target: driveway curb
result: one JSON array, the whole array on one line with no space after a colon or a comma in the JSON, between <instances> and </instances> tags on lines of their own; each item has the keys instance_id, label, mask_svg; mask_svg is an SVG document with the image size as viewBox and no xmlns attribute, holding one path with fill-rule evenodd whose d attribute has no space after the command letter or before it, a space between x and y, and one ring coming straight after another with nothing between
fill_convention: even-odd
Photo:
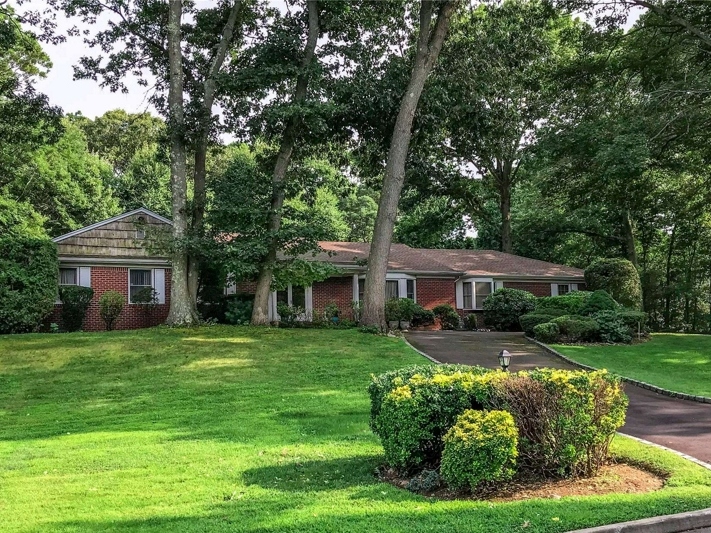
<instances>
[{"instance_id":1,"label":"driveway curb","mask_svg":"<svg viewBox=\"0 0 711 533\"><path fill-rule=\"evenodd\" d=\"M668 397L702 403L711 404L711 397L699 396L668 390L648 383L621 376L618 376L625 382L636 386ZM593 371L598 369L578 362L568 357L545 344L530 337L526 336L526 339L537 345L550 354L555 356L574 366L587 370Z\"/></svg>"},{"instance_id":2,"label":"driveway curb","mask_svg":"<svg viewBox=\"0 0 711 533\"><path fill-rule=\"evenodd\" d=\"M676 533L687 532L692 533L692 530L711 526L711 509L705 509L703 510L677 514L673 515L667 515L646 519L572 531L568 533Z\"/></svg>"}]
</instances>

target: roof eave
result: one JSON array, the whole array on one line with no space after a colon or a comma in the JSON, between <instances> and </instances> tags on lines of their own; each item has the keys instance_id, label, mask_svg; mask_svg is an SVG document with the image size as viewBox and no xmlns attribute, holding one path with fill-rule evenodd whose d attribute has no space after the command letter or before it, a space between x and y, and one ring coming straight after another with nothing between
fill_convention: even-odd
<instances>
[{"instance_id":1,"label":"roof eave","mask_svg":"<svg viewBox=\"0 0 711 533\"><path fill-rule=\"evenodd\" d=\"M137 214L144 214L152 217L172 226L173 222L170 220L152 211L145 208L139 208L134 210L122 213L111 218L103 220L87 226L78 229L60 236L53 238L52 241L56 243L61 241L100 227L120 220L127 217Z\"/></svg>"}]
</instances>

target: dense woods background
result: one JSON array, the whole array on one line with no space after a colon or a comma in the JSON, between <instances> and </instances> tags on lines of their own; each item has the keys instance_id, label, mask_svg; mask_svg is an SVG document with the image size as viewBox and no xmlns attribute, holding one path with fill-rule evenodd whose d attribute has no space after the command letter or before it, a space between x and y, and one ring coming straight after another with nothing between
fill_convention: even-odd
<instances>
[{"instance_id":1,"label":"dense woods background","mask_svg":"<svg viewBox=\"0 0 711 533\"><path fill-rule=\"evenodd\" d=\"M173 241L171 252L185 254L188 290L204 290L227 272L253 280L268 271L269 280L290 269L308 277L289 257L315 248L317 240L371 241L396 122L425 30L435 32L446 6L454 3L446 39L428 77L414 115L393 240L418 247L494 249L584 268L597 257L625 257L637 266L642 280L644 308L656 329L711 332L711 143L711 4L689 1L621 1L389 2L291 1L279 8L260 0L220 1L206 8L188 3L53 0L46 9L0 3L0 234L49 238L142 205L172 219L182 213L184 232ZM57 107L33 85L52 65L43 49L62 37L52 20L67 15L84 29L88 54L76 68L76 77L93 79L112 90L123 90L126 77L135 76L148 87L153 113L132 113L118 109L92 119ZM629 6L647 6L631 29L622 29ZM176 29L169 24L170 9L182 9L182 25ZM114 26L87 25L101 14L113 15ZM181 72L180 105L168 88ZM180 172L184 178L185 206L180 202ZM287 260L275 259L274 250L286 251ZM205 266L220 264L217 274ZM422 24L427 5L431 16ZM184 166L175 156L185 153Z\"/></svg>"}]
</instances>

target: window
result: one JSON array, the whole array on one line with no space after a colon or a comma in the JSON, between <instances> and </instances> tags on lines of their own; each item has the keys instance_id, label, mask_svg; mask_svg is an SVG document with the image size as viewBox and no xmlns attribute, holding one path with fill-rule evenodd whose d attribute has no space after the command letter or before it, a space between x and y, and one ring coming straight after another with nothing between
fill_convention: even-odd
<instances>
[{"instance_id":1,"label":"window","mask_svg":"<svg viewBox=\"0 0 711 533\"><path fill-rule=\"evenodd\" d=\"M144 239L145 237L145 228L146 220L143 216L137 218L137 225L136 238L139 239Z\"/></svg>"},{"instance_id":2,"label":"window","mask_svg":"<svg viewBox=\"0 0 711 533\"><path fill-rule=\"evenodd\" d=\"M59 268L59 285L78 285L78 273L76 268Z\"/></svg>"},{"instance_id":3,"label":"window","mask_svg":"<svg viewBox=\"0 0 711 533\"><path fill-rule=\"evenodd\" d=\"M296 307L300 307L306 310L306 287L289 284L287 288L283 290L276 291L276 298L277 304L284 304Z\"/></svg>"},{"instance_id":4,"label":"window","mask_svg":"<svg viewBox=\"0 0 711 533\"><path fill-rule=\"evenodd\" d=\"M566 294L570 292L570 286L567 284L558 284L558 295L562 295Z\"/></svg>"},{"instance_id":5,"label":"window","mask_svg":"<svg viewBox=\"0 0 711 533\"><path fill-rule=\"evenodd\" d=\"M365 285L365 279L358 279L358 299L359 301L363 301L364 299Z\"/></svg>"},{"instance_id":6,"label":"window","mask_svg":"<svg viewBox=\"0 0 711 533\"><path fill-rule=\"evenodd\" d=\"M406 298L413 299L411 300L415 301L415 281L413 280L406 280Z\"/></svg>"},{"instance_id":7,"label":"window","mask_svg":"<svg viewBox=\"0 0 711 533\"><path fill-rule=\"evenodd\" d=\"M386 280L386 300L394 299L399 298L399 284L397 280Z\"/></svg>"},{"instance_id":8,"label":"window","mask_svg":"<svg viewBox=\"0 0 711 533\"><path fill-rule=\"evenodd\" d=\"M131 269L129 272L129 303L133 303L134 296L141 291L147 288L152 288L152 270L145 270Z\"/></svg>"},{"instance_id":9,"label":"window","mask_svg":"<svg viewBox=\"0 0 711 533\"><path fill-rule=\"evenodd\" d=\"M483 305L484 301L492 292L492 282L475 282L475 297L476 309L483 309Z\"/></svg>"},{"instance_id":10,"label":"window","mask_svg":"<svg viewBox=\"0 0 711 533\"><path fill-rule=\"evenodd\" d=\"M463 285L463 309L473 309L473 297L472 282L464 282Z\"/></svg>"}]
</instances>

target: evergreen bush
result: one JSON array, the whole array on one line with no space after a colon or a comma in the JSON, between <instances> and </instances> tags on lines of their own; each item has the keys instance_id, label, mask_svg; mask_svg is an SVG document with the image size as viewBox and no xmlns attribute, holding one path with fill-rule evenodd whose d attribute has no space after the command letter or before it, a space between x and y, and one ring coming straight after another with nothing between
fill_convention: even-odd
<instances>
[{"instance_id":1,"label":"evergreen bush","mask_svg":"<svg viewBox=\"0 0 711 533\"><path fill-rule=\"evenodd\" d=\"M459 328L460 320L459 314L457 312L450 304L442 304L433 308L434 315L440 322L442 329L447 330L455 330Z\"/></svg>"},{"instance_id":2,"label":"evergreen bush","mask_svg":"<svg viewBox=\"0 0 711 533\"><path fill-rule=\"evenodd\" d=\"M559 341L560 337L560 333L559 326L551 321L546 323L538 324L533 329L533 334L536 339L543 343L554 343Z\"/></svg>"},{"instance_id":3,"label":"evergreen bush","mask_svg":"<svg viewBox=\"0 0 711 533\"><path fill-rule=\"evenodd\" d=\"M63 327L66 331L70 332L79 331L82 327L88 308L93 297L94 291L90 287L76 286L61 286L59 293L60 299L62 303L61 312Z\"/></svg>"},{"instance_id":4,"label":"evergreen bush","mask_svg":"<svg viewBox=\"0 0 711 533\"><path fill-rule=\"evenodd\" d=\"M125 299L122 294L116 291L110 290L103 293L99 299L99 312L100 316L104 322L107 331L111 331L116 321L120 315L125 304Z\"/></svg>"},{"instance_id":5,"label":"evergreen bush","mask_svg":"<svg viewBox=\"0 0 711 533\"><path fill-rule=\"evenodd\" d=\"M605 290L617 302L628 308L637 310L641 308L642 298L641 282L638 271L631 262L625 259L617 258L613 259L600 259L592 263L585 271L585 279L588 290Z\"/></svg>"},{"instance_id":6,"label":"evergreen bush","mask_svg":"<svg viewBox=\"0 0 711 533\"><path fill-rule=\"evenodd\" d=\"M484 322L486 326L494 328L498 331L516 331L520 330L520 325L519 321L520 317L533 311L536 306L536 298L532 293L523 290L507 288L503 288L495 291L484 300Z\"/></svg>"},{"instance_id":7,"label":"evergreen bush","mask_svg":"<svg viewBox=\"0 0 711 533\"><path fill-rule=\"evenodd\" d=\"M592 315L600 311L618 311L621 306L604 290L600 289L593 292L587 301L585 305L581 308L580 313L582 315Z\"/></svg>"},{"instance_id":8,"label":"evergreen bush","mask_svg":"<svg viewBox=\"0 0 711 533\"><path fill-rule=\"evenodd\" d=\"M536 312L523 315L519 320L521 326L526 335L533 336L535 326L550 322L559 315L544 314L536 311Z\"/></svg>"}]
</instances>

